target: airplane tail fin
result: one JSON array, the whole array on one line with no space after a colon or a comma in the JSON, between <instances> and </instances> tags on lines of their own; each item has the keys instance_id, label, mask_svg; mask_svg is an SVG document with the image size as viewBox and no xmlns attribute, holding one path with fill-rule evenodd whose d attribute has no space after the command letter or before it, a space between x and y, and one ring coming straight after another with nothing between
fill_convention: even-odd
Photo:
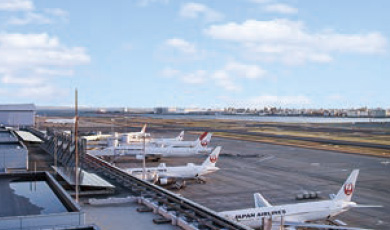
<instances>
[{"instance_id":1,"label":"airplane tail fin","mask_svg":"<svg viewBox=\"0 0 390 230\"><path fill-rule=\"evenodd\" d=\"M208 157L203 163L202 166L212 166L214 167L218 159L219 155L221 151L221 146L217 146Z\"/></svg>"},{"instance_id":2,"label":"airplane tail fin","mask_svg":"<svg viewBox=\"0 0 390 230\"><path fill-rule=\"evenodd\" d=\"M206 135L201 139L200 140L201 145L204 147L205 147L210 143L212 135L212 133L207 133L207 135Z\"/></svg>"},{"instance_id":3,"label":"airplane tail fin","mask_svg":"<svg viewBox=\"0 0 390 230\"><path fill-rule=\"evenodd\" d=\"M194 142L196 143L194 147L195 148L199 150L203 149L208 146L206 145L208 144L204 145L204 143L205 142L203 142L206 137L208 134L208 132L204 132L203 134L199 136L199 138Z\"/></svg>"},{"instance_id":4,"label":"airplane tail fin","mask_svg":"<svg viewBox=\"0 0 390 230\"><path fill-rule=\"evenodd\" d=\"M339 191L334 198L334 200L340 200L347 201L351 201L352 196L355 189L356 181L359 173L359 169L356 169L352 171L352 172Z\"/></svg>"},{"instance_id":5,"label":"airplane tail fin","mask_svg":"<svg viewBox=\"0 0 390 230\"><path fill-rule=\"evenodd\" d=\"M205 132L203 133L198 137L197 141L201 141L205 138L208 133L209 132Z\"/></svg>"},{"instance_id":6,"label":"airplane tail fin","mask_svg":"<svg viewBox=\"0 0 390 230\"><path fill-rule=\"evenodd\" d=\"M147 124L144 124L143 128L141 129L141 133L145 133L146 132Z\"/></svg>"},{"instance_id":7,"label":"airplane tail fin","mask_svg":"<svg viewBox=\"0 0 390 230\"><path fill-rule=\"evenodd\" d=\"M180 131L182 132L179 134L180 135L175 138L177 141L182 141L184 138L184 131Z\"/></svg>"},{"instance_id":8,"label":"airplane tail fin","mask_svg":"<svg viewBox=\"0 0 390 230\"><path fill-rule=\"evenodd\" d=\"M272 207L272 205L259 193L255 193L254 196L255 206L256 208L267 207Z\"/></svg>"}]
</instances>

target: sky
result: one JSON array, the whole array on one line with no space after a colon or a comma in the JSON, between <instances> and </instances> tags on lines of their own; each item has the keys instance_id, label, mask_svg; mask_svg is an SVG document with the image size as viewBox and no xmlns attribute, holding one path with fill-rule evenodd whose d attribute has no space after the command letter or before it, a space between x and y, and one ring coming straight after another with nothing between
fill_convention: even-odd
<instances>
[{"instance_id":1,"label":"sky","mask_svg":"<svg viewBox=\"0 0 390 230\"><path fill-rule=\"evenodd\" d=\"M75 87L79 92L79 103L84 106L103 107L140 107L147 108L160 106L175 107L221 108L232 107L262 108L266 106L289 108L344 108L375 107L390 108L390 13L390 0L367 1L363 0L324 1L302 0L206 0L193 1L167 0L120 0L112 1L90 0L77 1L43 0L0 0L0 104L31 103L43 106L65 106L73 104Z\"/></svg>"}]
</instances>

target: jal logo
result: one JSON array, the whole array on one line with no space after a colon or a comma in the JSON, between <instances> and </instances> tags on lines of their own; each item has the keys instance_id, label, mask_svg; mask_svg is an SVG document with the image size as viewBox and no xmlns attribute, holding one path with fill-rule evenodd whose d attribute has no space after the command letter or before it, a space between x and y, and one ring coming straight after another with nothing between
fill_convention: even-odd
<instances>
[{"instance_id":1,"label":"jal logo","mask_svg":"<svg viewBox=\"0 0 390 230\"><path fill-rule=\"evenodd\" d=\"M350 195L354 192L353 191L354 188L352 183L348 183L350 184L346 184L344 187L344 192L346 195Z\"/></svg>"},{"instance_id":2,"label":"jal logo","mask_svg":"<svg viewBox=\"0 0 390 230\"><path fill-rule=\"evenodd\" d=\"M201 145L204 147L207 146L208 142L206 140L202 140L204 141L201 141Z\"/></svg>"},{"instance_id":3,"label":"jal logo","mask_svg":"<svg viewBox=\"0 0 390 230\"><path fill-rule=\"evenodd\" d=\"M216 156L210 156L210 162L212 163L216 163L218 159L218 157Z\"/></svg>"}]
</instances>

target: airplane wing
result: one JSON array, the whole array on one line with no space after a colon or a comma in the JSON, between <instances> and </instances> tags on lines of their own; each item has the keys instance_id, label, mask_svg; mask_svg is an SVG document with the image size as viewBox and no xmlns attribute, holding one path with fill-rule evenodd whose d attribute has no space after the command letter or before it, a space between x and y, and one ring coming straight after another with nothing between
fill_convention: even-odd
<instances>
[{"instance_id":1,"label":"airplane wing","mask_svg":"<svg viewBox=\"0 0 390 230\"><path fill-rule=\"evenodd\" d=\"M371 230L373 229L361 228L354 227L342 226L329 225L323 224L319 224L305 223L297 222L285 221L284 224L285 226L290 227L300 227L309 228L320 229L339 230Z\"/></svg>"},{"instance_id":2,"label":"airplane wing","mask_svg":"<svg viewBox=\"0 0 390 230\"><path fill-rule=\"evenodd\" d=\"M365 205L357 204L354 206L352 207L361 208L381 208L385 206L381 205Z\"/></svg>"}]
</instances>

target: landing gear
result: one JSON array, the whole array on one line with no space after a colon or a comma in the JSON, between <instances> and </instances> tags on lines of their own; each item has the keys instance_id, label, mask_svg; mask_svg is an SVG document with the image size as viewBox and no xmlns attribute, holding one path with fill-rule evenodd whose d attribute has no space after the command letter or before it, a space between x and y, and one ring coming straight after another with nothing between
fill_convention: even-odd
<instances>
[{"instance_id":1,"label":"landing gear","mask_svg":"<svg viewBox=\"0 0 390 230\"><path fill-rule=\"evenodd\" d=\"M186 186L186 182L184 181L177 181L176 183L172 185L172 189L181 190L179 189L184 189Z\"/></svg>"},{"instance_id":2,"label":"landing gear","mask_svg":"<svg viewBox=\"0 0 390 230\"><path fill-rule=\"evenodd\" d=\"M199 184L206 184L206 182L207 182L205 178L201 177L197 177L196 182Z\"/></svg>"}]
</instances>

